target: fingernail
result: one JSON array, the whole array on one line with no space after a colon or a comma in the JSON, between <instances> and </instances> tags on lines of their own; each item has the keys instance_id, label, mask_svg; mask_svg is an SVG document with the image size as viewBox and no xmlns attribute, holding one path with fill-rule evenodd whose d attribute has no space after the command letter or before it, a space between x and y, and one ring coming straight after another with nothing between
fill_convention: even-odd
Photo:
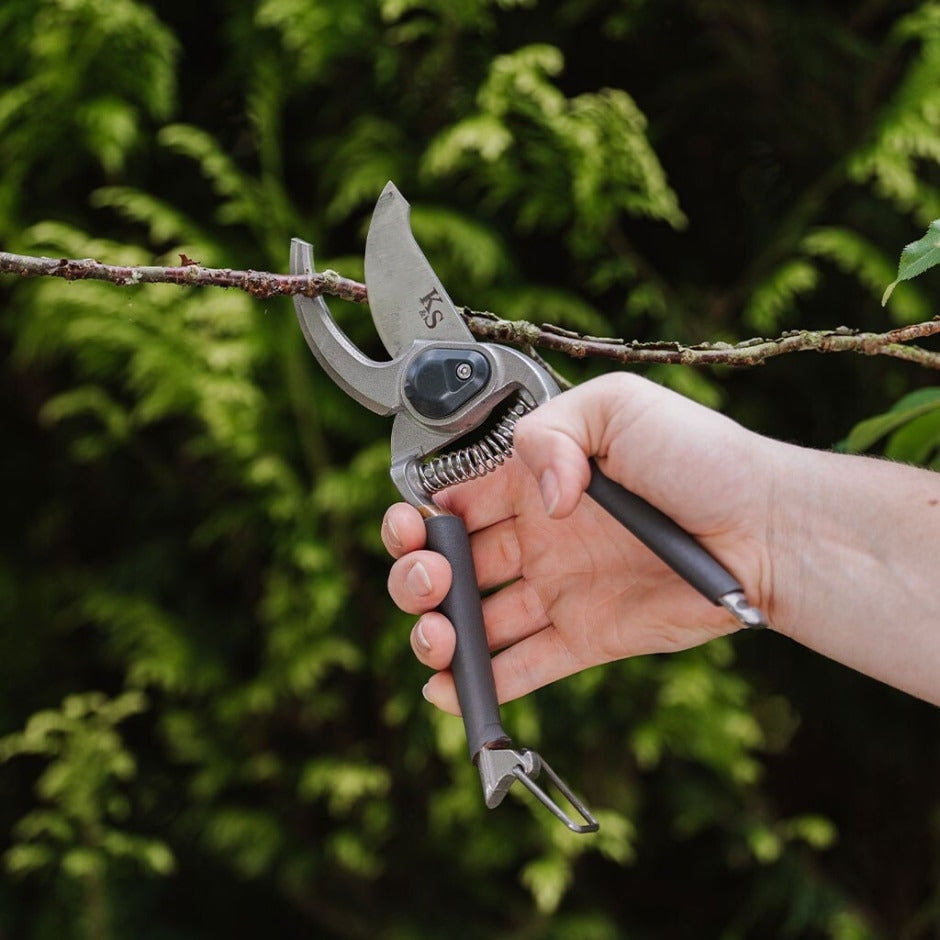
<instances>
[{"instance_id":1,"label":"fingernail","mask_svg":"<svg viewBox=\"0 0 940 940\"><path fill-rule=\"evenodd\" d=\"M430 702L431 700L429 696L429 682L422 687L421 692L426 701Z\"/></svg>"},{"instance_id":2,"label":"fingernail","mask_svg":"<svg viewBox=\"0 0 940 940\"><path fill-rule=\"evenodd\" d=\"M419 620L413 629L413 643L424 653L430 652L431 646L426 637L423 630L423 621Z\"/></svg>"},{"instance_id":3,"label":"fingernail","mask_svg":"<svg viewBox=\"0 0 940 940\"><path fill-rule=\"evenodd\" d=\"M547 469L542 474L539 481L540 494L547 513L552 516L557 506L560 496L560 492L557 478L553 470Z\"/></svg>"},{"instance_id":4,"label":"fingernail","mask_svg":"<svg viewBox=\"0 0 940 940\"><path fill-rule=\"evenodd\" d=\"M387 541L389 549L398 550L402 549L402 544L400 536L393 522L388 517L385 521L387 536Z\"/></svg>"},{"instance_id":5,"label":"fingernail","mask_svg":"<svg viewBox=\"0 0 940 940\"><path fill-rule=\"evenodd\" d=\"M417 596L425 596L431 593L432 589L432 584L429 575L422 563L416 562L406 578L407 587Z\"/></svg>"}]
</instances>

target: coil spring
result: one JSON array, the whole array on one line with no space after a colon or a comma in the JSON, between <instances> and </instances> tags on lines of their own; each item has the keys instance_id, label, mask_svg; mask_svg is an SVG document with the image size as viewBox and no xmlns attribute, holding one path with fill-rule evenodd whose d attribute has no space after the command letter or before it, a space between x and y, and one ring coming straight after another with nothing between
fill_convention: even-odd
<instances>
[{"instance_id":1,"label":"coil spring","mask_svg":"<svg viewBox=\"0 0 940 940\"><path fill-rule=\"evenodd\" d=\"M429 495L452 485L481 477L502 465L512 455L514 430L518 421L523 415L532 410L533 406L518 396L491 430L478 441L463 448L433 457L419 468L422 484Z\"/></svg>"}]
</instances>

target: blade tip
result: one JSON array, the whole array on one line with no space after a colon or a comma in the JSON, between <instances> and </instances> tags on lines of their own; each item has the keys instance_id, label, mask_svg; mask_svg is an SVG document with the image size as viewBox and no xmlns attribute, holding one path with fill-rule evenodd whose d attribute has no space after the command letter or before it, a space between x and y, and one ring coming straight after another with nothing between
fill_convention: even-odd
<instances>
[{"instance_id":1,"label":"blade tip","mask_svg":"<svg viewBox=\"0 0 940 940\"><path fill-rule=\"evenodd\" d=\"M389 180L384 187L380 196L380 200L387 199L391 199L402 202L406 207L408 203L403 196L393 181Z\"/></svg>"},{"instance_id":2,"label":"blade tip","mask_svg":"<svg viewBox=\"0 0 940 940\"><path fill-rule=\"evenodd\" d=\"M314 269L313 254L313 245L302 239L295 237L291 239L290 264L290 270L292 274L312 274Z\"/></svg>"}]
</instances>

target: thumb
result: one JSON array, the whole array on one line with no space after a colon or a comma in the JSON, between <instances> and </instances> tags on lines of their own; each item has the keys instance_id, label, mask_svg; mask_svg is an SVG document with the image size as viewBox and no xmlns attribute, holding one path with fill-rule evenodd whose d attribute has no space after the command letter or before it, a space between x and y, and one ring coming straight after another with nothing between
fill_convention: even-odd
<instances>
[{"instance_id":1,"label":"thumb","mask_svg":"<svg viewBox=\"0 0 940 940\"><path fill-rule=\"evenodd\" d=\"M631 423L629 415L648 405L650 383L636 376L625 373L605 376L585 383L558 396L522 418L515 429L514 443L520 457L537 479L546 510L552 518L562 518L573 512L590 480L589 456L606 456L613 423L619 433Z\"/></svg>"}]
</instances>

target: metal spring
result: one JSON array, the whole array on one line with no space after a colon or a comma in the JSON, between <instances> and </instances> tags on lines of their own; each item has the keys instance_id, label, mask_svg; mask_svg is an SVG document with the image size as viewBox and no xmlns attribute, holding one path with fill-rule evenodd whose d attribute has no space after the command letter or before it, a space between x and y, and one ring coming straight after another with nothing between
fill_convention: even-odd
<instances>
[{"instance_id":1,"label":"metal spring","mask_svg":"<svg viewBox=\"0 0 940 940\"><path fill-rule=\"evenodd\" d=\"M512 454L514 429L519 419L534 407L518 396L511 406L492 429L480 440L458 450L435 456L419 468L422 485L430 495L452 485L481 477L502 465Z\"/></svg>"}]
</instances>

